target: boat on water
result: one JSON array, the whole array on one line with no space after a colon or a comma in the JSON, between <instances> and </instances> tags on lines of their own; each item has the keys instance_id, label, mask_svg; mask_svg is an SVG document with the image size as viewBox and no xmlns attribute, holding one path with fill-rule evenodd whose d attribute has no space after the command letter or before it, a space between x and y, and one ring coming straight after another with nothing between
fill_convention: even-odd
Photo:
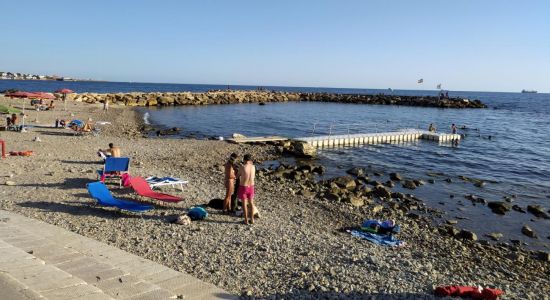
<instances>
[{"instance_id":1,"label":"boat on water","mask_svg":"<svg viewBox=\"0 0 550 300\"><path fill-rule=\"evenodd\" d=\"M520 92L523 93L537 93L537 91L535 90L526 90L524 89Z\"/></svg>"}]
</instances>

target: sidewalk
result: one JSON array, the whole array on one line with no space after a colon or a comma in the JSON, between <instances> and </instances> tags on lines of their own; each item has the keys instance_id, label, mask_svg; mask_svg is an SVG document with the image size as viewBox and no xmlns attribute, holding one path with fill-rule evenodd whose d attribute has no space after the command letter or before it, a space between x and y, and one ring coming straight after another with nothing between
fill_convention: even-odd
<instances>
[{"instance_id":1,"label":"sidewalk","mask_svg":"<svg viewBox=\"0 0 550 300\"><path fill-rule=\"evenodd\" d=\"M43 222L31 219L9 212L0 210L0 290L6 299L128 299L136 300L155 299L239 299L213 285L201 281L187 274L176 271L146 259L131 254L116 248Z\"/></svg>"}]
</instances>

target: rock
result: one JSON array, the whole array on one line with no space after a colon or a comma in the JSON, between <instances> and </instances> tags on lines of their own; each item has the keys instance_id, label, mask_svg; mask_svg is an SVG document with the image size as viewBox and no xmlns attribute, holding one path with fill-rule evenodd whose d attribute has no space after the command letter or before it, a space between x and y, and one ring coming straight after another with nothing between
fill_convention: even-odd
<instances>
[{"instance_id":1,"label":"rock","mask_svg":"<svg viewBox=\"0 0 550 300\"><path fill-rule=\"evenodd\" d=\"M407 216L408 217L415 220L420 219L420 215L419 215L415 213L408 213Z\"/></svg>"},{"instance_id":2,"label":"rock","mask_svg":"<svg viewBox=\"0 0 550 300\"><path fill-rule=\"evenodd\" d=\"M447 220L446 222L447 224L454 225L458 223L458 220Z\"/></svg>"},{"instance_id":3,"label":"rock","mask_svg":"<svg viewBox=\"0 0 550 300\"><path fill-rule=\"evenodd\" d=\"M376 205L370 210L375 214L383 210L385 208L381 205Z\"/></svg>"},{"instance_id":4,"label":"rock","mask_svg":"<svg viewBox=\"0 0 550 300\"><path fill-rule=\"evenodd\" d=\"M232 138L237 139L241 139L246 138L246 136L238 133L233 133L232 136Z\"/></svg>"},{"instance_id":5,"label":"rock","mask_svg":"<svg viewBox=\"0 0 550 300\"><path fill-rule=\"evenodd\" d=\"M402 179L401 175L398 173L397 173L394 172L389 174L390 179L394 181L401 181Z\"/></svg>"},{"instance_id":6,"label":"rock","mask_svg":"<svg viewBox=\"0 0 550 300\"><path fill-rule=\"evenodd\" d=\"M13 181L7 181L6 180L5 185L10 186L14 186L17 184Z\"/></svg>"},{"instance_id":7,"label":"rock","mask_svg":"<svg viewBox=\"0 0 550 300\"><path fill-rule=\"evenodd\" d=\"M311 145L307 143L303 142L293 141L293 146L294 154L298 156L305 157L315 157L316 155L316 148Z\"/></svg>"},{"instance_id":8,"label":"rock","mask_svg":"<svg viewBox=\"0 0 550 300\"><path fill-rule=\"evenodd\" d=\"M325 194L324 198L329 201L334 201L339 202L340 200L340 196L338 194L334 193L327 193L329 194Z\"/></svg>"},{"instance_id":9,"label":"rock","mask_svg":"<svg viewBox=\"0 0 550 300\"><path fill-rule=\"evenodd\" d=\"M405 182L404 180L403 186L404 188L411 189L416 189L417 186L415 182L411 180L406 180Z\"/></svg>"},{"instance_id":10,"label":"rock","mask_svg":"<svg viewBox=\"0 0 550 300\"><path fill-rule=\"evenodd\" d=\"M534 230L527 225L524 225L521 230L522 233L527 236L531 238L538 238L538 237Z\"/></svg>"},{"instance_id":11,"label":"rock","mask_svg":"<svg viewBox=\"0 0 550 300\"><path fill-rule=\"evenodd\" d=\"M503 234L502 233L494 232L492 233L486 234L486 236L495 241L496 241L500 240L503 236Z\"/></svg>"},{"instance_id":12,"label":"rock","mask_svg":"<svg viewBox=\"0 0 550 300\"><path fill-rule=\"evenodd\" d=\"M467 240L472 241L476 241L477 239L477 235L473 232L466 230L462 230L455 236L458 238Z\"/></svg>"},{"instance_id":13,"label":"rock","mask_svg":"<svg viewBox=\"0 0 550 300\"><path fill-rule=\"evenodd\" d=\"M549 252L539 251L537 254L537 259L538 259L545 262L550 262L550 254Z\"/></svg>"},{"instance_id":14,"label":"rock","mask_svg":"<svg viewBox=\"0 0 550 300\"><path fill-rule=\"evenodd\" d=\"M526 213L526 211L518 205L513 205L512 208L515 211L522 213Z\"/></svg>"},{"instance_id":15,"label":"rock","mask_svg":"<svg viewBox=\"0 0 550 300\"><path fill-rule=\"evenodd\" d=\"M447 178L444 180L448 183L452 183L452 179L451 178Z\"/></svg>"},{"instance_id":16,"label":"rock","mask_svg":"<svg viewBox=\"0 0 550 300\"><path fill-rule=\"evenodd\" d=\"M364 198L358 197L353 196L349 198L349 202L354 206L356 207L360 207L364 206L365 203L363 199Z\"/></svg>"},{"instance_id":17,"label":"rock","mask_svg":"<svg viewBox=\"0 0 550 300\"><path fill-rule=\"evenodd\" d=\"M486 183L483 181L478 181L474 183L474 186L479 187L480 187L480 188L485 186Z\"/></svg>"},{"instance_id":18,"label":"rock","mask_svg":"<svg viewBox=\"0 0 550 300\"><path fill-rule=\"evenodd\" d=\"M191 224L191 220L189 216L185 215L180 215L176 220L174 223L176 224L183 225L189 225Z\"/></svg>"},{"instance_id":19,"label":"rock","mask_svg":"<svg viewBox=\"0 0 550 300\"><path fill-rule=\"evenodd\" d=\"M434 184L435 182L435 180L433 179L428 179L428 181L430 184Z\"/></svg>"},{"instance_id":20,"label":"rock","mask_svg":"<svg viewBox=\"0 0 550 300\"><path fill-rule=\"evenodd\" d=\"M395 185L393 181L389 180L387 181L383 184L389 188L393 188Z\"/></svg>"},{"instance_id":21,"label":"rock","mask_svg":"<svg viewBox=\"0 0 550 300\"><path fill-rule=\"evenodd\" d=\"M509 203L500 201L494 201L488 203L488 207L492 209L493 213L504 215L506 212L510 211L512 207Z\"/></svg>"},{"instance_id":22,"label":"rock","mask_svg":"<svg viewBox=\"0 0 550 300\"><path fill-rule=\"evenodd\" d=\"M391 194L389 190L387 188L382 185L376 185L373 190L372 193L376 196L382 198L391 198Z\"/></svg>"},{"instance_id":23,"label":"rock","mask_svg":"<svg viewBox=\"0 0 550 300\"><path fill-rule=\"evenodd\" d=\"M548 215L540 205L528 205L527 207L527 211L531 213L537 217L546 219L550 219L550 218Z\"/></svg>"},{"instance_id":24,"label":"rock","mask_svg":"<svg viewBox=\"0 0 550 300\"><path fill-rule=\"evenodd\" d=\"M346 171L346 173L347 173L354 176L360 176L365 175L365 169L363 168L358 167L354 167Z\"/></svg>"},{"instance_id":25,"label":"rock","mask_svg":"<svg viewBox=\"0 0 550 300\"><path fill-rule=\"evenodd\" d=\"M522 263L525 261L525 257L522 255L521 254L512 252L513 253L508 254L506 257L513 261L519 262Z\"/></svg>"},{"instance_id":26,"label":"rock","mask_svg":"<svg viewBox=\"0 0 550 300\"><path fill-rule=\"evenodd\" d=\"M333 182L337 184L339 187L349 189L353 189L356 187L356 183L354 178L350 176L342 176L334 179Z\"/></svg>"}]
</instances>

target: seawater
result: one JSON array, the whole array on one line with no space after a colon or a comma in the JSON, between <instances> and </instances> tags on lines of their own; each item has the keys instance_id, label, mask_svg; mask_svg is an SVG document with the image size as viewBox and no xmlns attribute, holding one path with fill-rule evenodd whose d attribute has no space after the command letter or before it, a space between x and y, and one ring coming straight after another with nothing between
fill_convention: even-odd
<instances>
[{"instance_id":1,"label":"seawater","mask_svg":"<svg viewBox=\"0 0 550 300\"><path fill-rule=\"evenodd\" d=\"M391 131L407 128L427 128L431 122L441 131L450 131L451 122L466 128L458 131L465 136L458 147L426 141L397 144L366 145L361 147L325 149L319 151L319 162L328 168L327 177L342 175L349 167L360 166L384 172L401 172L406 178L435 179L436 183L422 186L411 192L433 206L446 212L445 219L459 219L458 227L474 229L480 235L496 231L505 233L504 241L516 239L529 243L532 248L549 248L550 220L536 219L533 215L512 211L503 216L493 214L486 206L473 204L463 196L473 193L490 201L501 201L506 196L515 196L512 203L526 208L528 204L541 204L548 212L550 204L550 94L493 93L489 92L450 92L450 95L480 100L489 105L488 109L445 109L417 107L326 103L269 103L264 106L249 104L169 107L141 109L151 123L161 127L181 127L183 135L227 137L236 132L250 136L273 135L300 137L324 134L336 134ZM0 90L14 88L31 91L51 91L62 87L81 92L123 92L140 91L147 92L164 91L168 92L187 91L200 92L213 89L224 89L228 86L207 85L150 84L91 82L0 81ZM346 93L391 93L386 90L278 87L265 87L270 90ZM396 90L391 92L398 95L436 95L438 91ZM524 223L536 230L540 238L536 240L525 237L520 233ZM459 179L460 175L488 181L481 189ZM255 89L249 86L230 86L231 89ZM427 173L443 173L440 177L431 178ZM384 182L386 177L372 178ZM445 178L451 178L453 183L446 183ZM399 191L410 192L397 187Z\"/></svg>"}]
</instances>

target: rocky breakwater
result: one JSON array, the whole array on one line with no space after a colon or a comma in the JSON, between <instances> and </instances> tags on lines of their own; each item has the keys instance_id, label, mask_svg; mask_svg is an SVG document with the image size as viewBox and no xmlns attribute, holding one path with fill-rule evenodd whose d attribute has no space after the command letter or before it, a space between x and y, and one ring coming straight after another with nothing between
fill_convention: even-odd
<instances>
[{"instance_id":1,"label":"rocky breakwater","mask_svg":"<svg viewBox=\"0 0 550 300\"><path fill-rule=\"evenodd\" d=\"M426 96L407 96L348 94L310 93L279 92L261 91L228 91L211 91L200 93L183 92L171 93L142 93L138 92L128 93L103 94L93 93L73 94L71 98L76 101L91 103L101 103L108 102L113 104L129 106L158 106L191 105L226 104L245 103L255 103L264 104L268 102L280 102L301 101L347 103L366 104L418 106L448 108L486 108L485 104L478 100L472 100L460 98L439 99L438 97Z\"/></svg>"},{"instance_id":2,"label":"rocky breakwater","mask_svg":"<svg viewBox=\"0 0 550 300\"><path fill-rule=\"evenodd\" d=\"M448 108L484 108L488 107L479 100L472 100L458 97L441 99L435 96L403 96L379 94L375 95L363 94L340 94L318 93L308 93L306 94L300 94L301 101L328 102L363 104L392 105L414 106Z\"/></svg>"}]
</instances>

